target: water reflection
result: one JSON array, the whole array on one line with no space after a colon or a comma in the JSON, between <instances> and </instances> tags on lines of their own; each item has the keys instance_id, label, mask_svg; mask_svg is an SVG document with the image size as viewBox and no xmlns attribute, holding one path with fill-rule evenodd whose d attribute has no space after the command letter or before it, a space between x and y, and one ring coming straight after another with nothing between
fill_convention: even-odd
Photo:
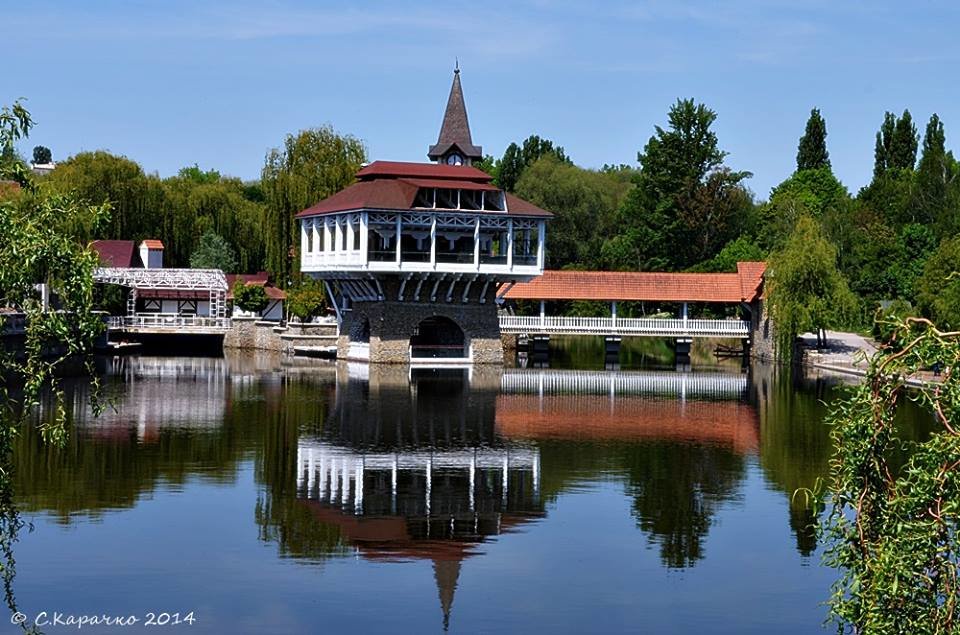
<instances>
[{"instance_id":1,"label":"water reflection","mask_svg":"<svg viewBox=\"0 0 960 635\"><path fill-rule=\"evenodd\" d=\"M58 451L44 445L32 426L18 436L16 486L22 507L70 526L118 512L134 513L142 501L161 491L189 491L195 482L238 493L253 507L258 539L287 560L312 564L307 568L319 577L332 559L351 556L362 562L422 563L431 566L441 615L448 621L465 567L498 549L508 533L551 534L540 530L585 494L616 492L631 542L646 541L662 569L694 568L729 546L715 538L718 521L742 512L749 480L759 473L781 502L774 510L797 553L808 557L817 547L806 510L791 500L793 491L827 474L830 448L822 405L837 391L831 380L796 381L760 366L744 373L736 366L711 372L484 369L438 371L290 361L264 355L206 359L120 358L104 362L105 388L115 407L98 420L90 417L80 385L72 396L74 428L67 447ZM573 575L582 564L566 543L556 545L556 556ZM595 527L583 536L584 541L604 540L604 527ZM216 538L192 535L183 539L205 541L216 551ZM923 432L908 412L904 424ZM575 511L588 517L596 510L587 505Z\"/></svg>"}]
</instances>

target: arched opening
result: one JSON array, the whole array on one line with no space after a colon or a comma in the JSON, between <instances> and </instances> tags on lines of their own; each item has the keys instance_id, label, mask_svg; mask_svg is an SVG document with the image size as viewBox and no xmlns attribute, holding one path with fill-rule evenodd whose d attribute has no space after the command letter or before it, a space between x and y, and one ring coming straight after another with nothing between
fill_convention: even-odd
<instances>
[{"instance_id":1,"label":"arched opening","mask_svg":"<svg viewBox=\"0 0 960 635\"><path fill-rule=\"evenodd\" d=\"M466 338L462 329L453 321L448 318L440 316L434 316L425 319L419 323L410 339L411 357L416 359L429 358L433 359L446 358L467 358L466 347Z\"/></svg>"}]
</instances>

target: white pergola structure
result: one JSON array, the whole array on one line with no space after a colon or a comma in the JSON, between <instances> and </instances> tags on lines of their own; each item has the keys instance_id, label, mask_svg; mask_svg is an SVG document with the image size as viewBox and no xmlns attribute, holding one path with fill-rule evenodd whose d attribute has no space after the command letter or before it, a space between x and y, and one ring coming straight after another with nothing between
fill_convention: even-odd
<instances>
[{"instance_id":1,"label":"white pergola structure","mask_svg":"<svg viewBox=\"0 0 960 635\"><path fill-rule=\"evenodd\" d=\"M110 327L129 330L152 331L156 329L161 331L182 330L222 331L230 328L230 321L226 314L226 295L228 288L224 273L217 269L155 268L157 269L107 267L95 269L94 280L99 283L110 284L128 287L131 291L127 300L127 316L111 318ZM159 313L137 314L136 307L138 290L181 292L179 291L207 292L209 300L209 316L185 316Z\"/></svg>"}]
</instances>

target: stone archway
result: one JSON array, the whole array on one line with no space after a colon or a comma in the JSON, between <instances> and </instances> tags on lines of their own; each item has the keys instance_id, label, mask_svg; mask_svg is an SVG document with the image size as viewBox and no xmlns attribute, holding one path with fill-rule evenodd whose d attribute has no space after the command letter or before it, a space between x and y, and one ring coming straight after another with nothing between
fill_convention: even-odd
<instances>
[{"instance_id":1,"label":"stone archway","mask_svg":"<svg viewBox=\"0 0 960 635\"><path fill-rule=\"evenodd\" d=\"M463 359L469 356L467 339L463 329L452 319L442 316L431 316L420 321L410 338L410 359Z\"/></svg>"}]
</instances>

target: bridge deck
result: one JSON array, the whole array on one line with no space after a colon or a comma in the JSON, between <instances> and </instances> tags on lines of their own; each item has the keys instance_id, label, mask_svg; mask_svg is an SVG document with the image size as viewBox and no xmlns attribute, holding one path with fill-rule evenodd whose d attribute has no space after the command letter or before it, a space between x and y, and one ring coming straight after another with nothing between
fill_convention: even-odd
<instances>
[{"instance_id":1,"label":"bridge deck","mask_svg":"<svg viewBox=\"0 0 960 635\"><path fill-rule=\"evenodd\" d=\"M617 318L613 317L571 317L517 316L503 315L499 317L501 333L534 335L538 334L579 335L643 336L652 337L717 337L750 338L750 322L741 320Z\"/></svg>"}]
</instances>

